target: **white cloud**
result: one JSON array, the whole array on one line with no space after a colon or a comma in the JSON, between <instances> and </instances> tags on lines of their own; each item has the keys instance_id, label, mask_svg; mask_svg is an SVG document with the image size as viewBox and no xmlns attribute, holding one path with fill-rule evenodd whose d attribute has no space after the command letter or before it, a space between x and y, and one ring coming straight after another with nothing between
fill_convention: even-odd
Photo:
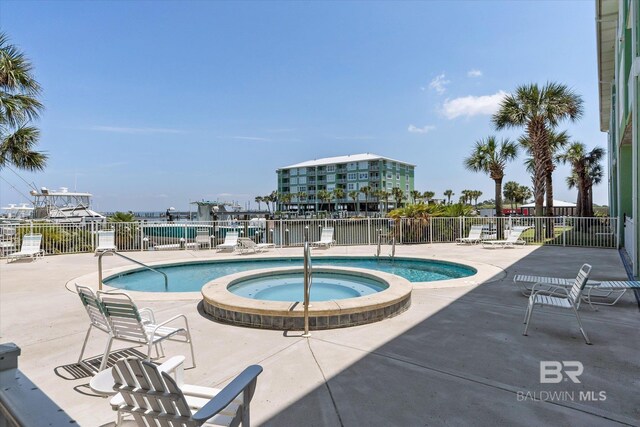
<instances>
[{"instance_id":1,"label":"white cloud","mask_svg":"<svg viewBox=\"0 0 640 427\"><path fill-rule=\"evenodd\" d=\"M417 127L412 124L408 126L408 132L412 133L425 134L435 129L436 127L432 125L426 125L422 127Z\"/></svg>"},{"instance_id":2,"label":"white cloud","mask_svg":"<svg viewBox=\"0 0 640 427\"><path fill-rule=\"evenodd\" d=\"M176 129L164 128L134 128L126 127L104 126L94 126L89 128L89 130L107 132L117 133L136 134L153 134L162 133L173 134L184 133L184 131Z\"/></svg>"},{"instance_id":3,"label":"white cloud","mask_svg":"<svg viewBox=\"0 0 640 427\"><path fill-rule=\"evenodd\" d=\"M476 69L472 69L467 72L467 76L471 78L481 77L483 74L481 70Z\"/></svg>"},{"instance_id":4,"label":"white cloud","mask_svg":"<svg viewBox=\"0 0 640 427\"><path fill-rule=\"evenodd\" d=\"M450 80L446 80L444 72L434 78L429 84L429 88L434 89L437 93L442 94L446 91L446 85L450 83Z\"/></svg>"},{"instance_id":5,"label":"white cloud","mask_svg":"<svg viewBox=\"0 0 640 427\"><path fill-rule=\"evenodd\" d=\"M259 141L268 142L272 139L260 137L246 136L232 136L231 139L241 140L252 141Z\"/></svg>"},{"instance_id":6,"label":"white cloud","mask_svg":"<svg viewBox=\"0 0 640 427\"><path fill-rule=\"evenodd\" d=\"M499 107L500 103L507 94L507 93L501 90L494 94L482 96L471 96L461 97L445 101L442 107L442 113L449 119L453 119L462 116L472 117L478 115L489 115L495 113Z\"/></svg>"}]
</instances>

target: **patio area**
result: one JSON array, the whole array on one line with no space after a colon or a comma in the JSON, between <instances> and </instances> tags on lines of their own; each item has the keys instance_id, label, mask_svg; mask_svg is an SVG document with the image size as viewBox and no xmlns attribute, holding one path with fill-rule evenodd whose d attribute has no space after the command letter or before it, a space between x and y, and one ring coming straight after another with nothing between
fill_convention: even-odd
<instances>
[{"instance_id":1,"label":"patio area","mask_svg":"<svg viewBox=\"0 0 640 427\"><path fill-rule=\"evenodd\" d=\"M181 313L188 317L194 342L197 368L185 370L185 382L220 388L251 363L264 366L251 407L252 424L269 426L452 425L640 425L638 394L640 387L640 313L635 296L630 291L614 306L600 306L597 312L584 305L579 312L593 345L586 345L571 311L548 308L535 309L528 337L522 336L522 321L527 301L512 280L515 274L549 275L574 278L583 262L592 264L591 280L628 280L617 250L532 246L509 249L489 249L451 244L397 246L395 255L484 264L492 274L475 282L473 277L449 287L446 283L414 286L411 307L399 316L376 323L343 329L312 331L311 339L301 338L300 333L252 329L217 323L202 315L200 294L181 295L178 300L135 292L134 300L141 307L152 307L160 321ZM95 396L88 387L89 377L75 378L72 373L89 323L85 311L73 289L72 279L96 272L97 258L90 254L47 256L35 262L0 263L0 342L15 342L22 350L18 367L82 426L109 426L116 418L106 398ZM540 361L579 361L585 366L579 382L540 383ZM239 255L200 251L132 252L127 254L143 262L183 259L212 259L235 258ZM374 246L342 246L315 250L314 257L326 255L374 255ZM106 340L104 333L94 332L87 347L86 356L100 356ZM302 248L285 248L256 256L302 256ZM166 343L166 355L189 354L186 345ZM104 257L105 270L131 265L116 257ZM114 349L127 348L125 343L115 341ZM96 282L82 284L96 288Z\"/></svg>"}]
</instances>

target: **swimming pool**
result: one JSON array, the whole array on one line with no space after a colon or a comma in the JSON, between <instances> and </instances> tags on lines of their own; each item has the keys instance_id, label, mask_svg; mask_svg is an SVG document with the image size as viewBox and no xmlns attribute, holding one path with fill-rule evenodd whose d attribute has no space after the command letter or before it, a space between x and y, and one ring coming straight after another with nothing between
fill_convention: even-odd
<instances>
[{"instance_id":1,"label":"swimming pool","mask_svg":"<svg viewBox=\"0 0 640 427\"><path fill-rule=\"evenodd\" d=\"M467 277L473 275L477 272L475 268L465 265L441 261L406 258L386 259L379 260L374 257L317 257L313 259L314 268L320 266L352 267L380 271L402 277L411 282L427 282ZM303 262L302 258L277 258L273 259L196 262L153 267L167 274L169 286L168 292L195 292L200 291L203 285L212 280L231 274L258 269L290 267L302 266ZM165 292L163 276L151 271L138 269L130 272L109 277L103 282L107 285L125 290L157 292Z\"/></svg>"},{"instance_id":2,"label":"swimming pool","mask_svg":"<svg viewBox=\"0 0 640 427\"><path fill-rule=\"evenodd\" d=\"M287 301L292 302L304 300L304 273L290 272L236 281L227 288L233 294L247 298L266 301ZM388 285L381 281L359 275L334 272L319 272L313 274L313 282L310 292L310 301L328 301L359 297L373 294L387 289Z\"/></svg>"}]
</instances>

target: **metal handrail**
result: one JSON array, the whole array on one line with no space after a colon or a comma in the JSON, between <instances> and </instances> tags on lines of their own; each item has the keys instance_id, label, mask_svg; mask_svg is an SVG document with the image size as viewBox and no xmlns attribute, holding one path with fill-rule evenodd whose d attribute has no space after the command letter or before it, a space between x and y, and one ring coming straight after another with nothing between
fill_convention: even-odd
<instances>
[{"instance_id":1,"label":"metal handrail","mask_svg":"<svg viewBox=\"0 0 640 427\"><path fill-rule=\"evenodd\" d=\"M111 253L143 267L152 271L160 274L164 276L165 291L169 290L168 289L168 277L166 273L162 272L134 259L121 254L116 251L104 251L99 254L98 260L98 275L99 285L98 283L99 290L102 290L103 279L102 262L102 257L107 253Z\"/></svg>"},{"instance_id":2,"label":"metal handrail","mask_svg":"<svg viewBox=\"0 0 640 427\"><path fill-rule=\"evenodd\" d=\"M311 336L309 329L309 307L310 293L312 282L312 278L311 247L308 241L304 241L304 304L303 302L304 309L304 333L302 336L307 338Z\"/></svg>"},{"instance_id":3,"label":"metal handrail","mask_svg":"<svg viewBox=\"0 0 640 427\"><path fill-rule=\"evenodd\" d=\"M384 233L382 233L382 229L379 230L376 254L375 253L376 259L380 257L381 250L382 240L383 237L387 237L387 245L389 242L389 235ZM391 251L388 255L392 258L395 258L396 240L395 234L393 234L391 238L391 244L392 246Z\"/></svg>"}]
</instances>

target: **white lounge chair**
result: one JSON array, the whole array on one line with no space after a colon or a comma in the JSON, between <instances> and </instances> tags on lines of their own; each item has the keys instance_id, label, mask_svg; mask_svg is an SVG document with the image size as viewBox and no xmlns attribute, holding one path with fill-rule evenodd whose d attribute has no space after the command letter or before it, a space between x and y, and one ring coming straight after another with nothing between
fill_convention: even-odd
<instances>
[{"instance_id":1,"label":"white lounge chair","mask_svg":"<svg viewBox=\"0 0 640 427\"><path fill-rule=\"evenodd\" d=\"M107 319L111 332L111 336L100 366L100 371L105 369L113 339L146 345L147 349L147 360L151 360L151 350L154 345L159 356L158 347L162 350L162 341L167 340L188 343L190 347L193 367L195 367L195 360L192 341L187 318L183 315L177 315L161 323L155 323L155 317L151 317L152 322L146 322L138 308L127 294L122 293L98 291L97 295L104 315ZM184 323L184 327L170 327L165 325L181 319Z\"/></svg>"},{"instance_id":2,"label":"white lounge chair","mask_svg":"<svg viewBox=\"0 0 640 427\"><path fill-rule=\"evenodd\" d=\"M248 367L221 390L205 387L183 384L181 375L177 373L175 381L165 369L172 367L160 366L134 358L124 358L117 361L112 371L115 391L120 392L109 401L113 408L118 411L118 422L123 415L131 414L139 426L191 427L202 426L237 426L250 427L250 414L249 407L256 388L257 378L263 370L260 365L252 365Z\"/></svg>"},{"instance_id":3,"label":"white lounge chair","mask_svg":"<svg viewBox=\"0 0 640 427\"><path fill-rule=\"evenodd\" d=\"M569 290L562 286L553 289L553 295L549 295L549 290L541 290L535 291L529 298L527 309L525 313L525 328L522 335L527 335L528 328L530 324L532 313L536 305L544 306L544 305L573 310L578 322L580 330L587 344L591 343L583 327L578 311L581 299L581 295L587 283L592 266L588 264L584 264L578 273L573 285ZM564 291L564 296L553 296L563 293Z\"/></svg>"},{"instance_id":4,"label":"white lounge chair","mask_svg":"<svg viewBox=\"0 0 640 427\"><path fill-rule=\"evenodd\" d=\"M111 251L116 251L117 249L115 243L115 230L101 230L97 232L97 243L95 253Z\"/></svg>"},{"instance_id":5,"label":"white lounge chair","mask_svg":"<svg viewBox=\"0 0 640 427\"><path fill-rule=\"evenodd\" d=\"M523 232L532 227L528 226L517 226L513 227L507 239L503 240L483 240L482 244L484 248L489 248L500 247L504 248L509 247L514 247L517 245L525 245L526 241L520 238Z\"/></svg>"},{"instance_id":6,"label":"white lounge chair","mask_svg":"<svg viewBox=\"0 0 640 427\"><path fill-rule=\"evenodd\" d=\"M266 251L266 250L275 246L274 244L266 243L256 243L249 238L238 238L238 244L237 249L239 253L246 253L252 251L255 253Z\"/></svg>"},{"instance_id":7,"label":"white lounge chair","mask_svg":"<svg viewBox=\"0 0 640 427\"><path fill-rule=\"evenodd\" d=\"M321 234L320 240L312 243L313 246L320 246L331 247L334 243L335 245L335 240L333 239L334 229L335 228L323 228Z\"/></svg>"},{"instance_id":8,"label":"white lounge chair","mask_svg":"<svg viewBox=\"0 0 640 427\"><path fill-rule=\"evenodd\" d=\"M224 242L216 247L219 251L222 250L228 249L235 250L238 245L239 232L232 232L230 231L225 234L225 238Z\"/></svg>"},{"instance_id":9,"label":"white lounge chair","mask_svg":"<svg viewBox=\"0 0 640 427\"><path fill-rule=\"evenodd\" d=\"M29 257L35 260L40 257L44 257L45 251L41 248L42 238L42 234L25 234L23 237L21 249L20 251L12 253L7 256L9 263L11 259L12 260Z\"/></svg>"},{"instance_id":10,"label":"white lounge chair","mask_svg":"<svg viewBox=\"0 0 640 427\"><path fill-rule=\"evenodd\" d=\"M472 225L470 229L467 237L461 237L456 239L457 244L476 244L481 242L481 240L484 225Z\"/></svg>"}]
</instances>

